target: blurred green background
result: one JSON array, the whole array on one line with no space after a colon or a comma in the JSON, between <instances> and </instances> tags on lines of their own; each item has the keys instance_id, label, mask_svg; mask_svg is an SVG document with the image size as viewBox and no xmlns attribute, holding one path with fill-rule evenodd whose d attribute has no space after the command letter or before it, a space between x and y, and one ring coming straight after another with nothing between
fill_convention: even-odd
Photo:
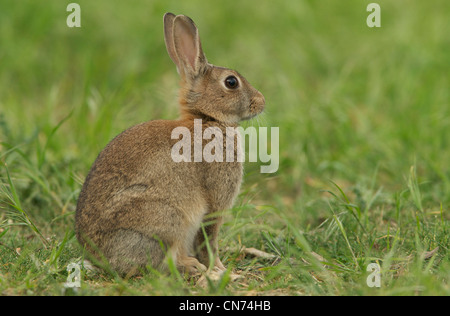
<instances>
[{"instance_id":1,"label":"blurred green background","mask_svg":"<svg viewBox=\"0 0 450 316\"><path fill-rule=\"evenodd\" d=\"M0 237L0 293L60 293L57 289L65 275L65 265L80 254L73 236L73 214L78 194L87 172L100 151L113 137L130 126L151 119L175 119L178 114L178 75L164 47L162 18L165 12L188 15L197 23L206 56L211 63L236 69L266 97L266 110L263 115L243 125L280 127L280 167L276 174L260 174L258 163L247 163L242 193L223 230L222 245L230 264L242 270L255 268L262 275L246 277L243 288L267 293L282 288L285 294L371 294L364 282L364 266L377 258L390 273L383 294L401 293L449 294L448 215L450 199L450 109L449 101L450 45L450 2L444 0L428 1L377 1L381 8L381 28L369 28L366 24L368 1L189 1L75 1L81 6L81 28L69 28L66 24L68 1L1 0L0 5L0 195ZM288 256L300 259L312 249L340 268L332 273L333 284L312 279L308 269L279 264L276 269L266 269L267 263L240 258L234 247L242 244L276 253L289 263ZM392 267L392 257L403 258L405 275ZM438 247L432 262L423 262L423 253ZM154 293L139 283L131 288L141 293ZM29 255L37 250L41 264L40 269ZM43 273L44 262L49 262L53 272ZM418 255L412 267L406 259L410 255ZM37 281L26 287L27 270L33 280Z\"/></svg>"}]
</instances>

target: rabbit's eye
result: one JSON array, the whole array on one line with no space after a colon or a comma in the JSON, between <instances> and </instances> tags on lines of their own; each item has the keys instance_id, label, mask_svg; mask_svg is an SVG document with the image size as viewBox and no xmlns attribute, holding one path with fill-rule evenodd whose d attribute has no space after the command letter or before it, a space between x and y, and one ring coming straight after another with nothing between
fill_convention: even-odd
<instances>
[{"instance_id":1,"label":"rabbit's eye","mask_svg":"<svg viewBox=\"0 0 450 316\"><path fill-rule=\"evenodd\" d=\"M237 88L239 83L238 79L234 76L230 76L225 79L225 86L230 89L235 89Z\"/></svg>"}]
</instances>

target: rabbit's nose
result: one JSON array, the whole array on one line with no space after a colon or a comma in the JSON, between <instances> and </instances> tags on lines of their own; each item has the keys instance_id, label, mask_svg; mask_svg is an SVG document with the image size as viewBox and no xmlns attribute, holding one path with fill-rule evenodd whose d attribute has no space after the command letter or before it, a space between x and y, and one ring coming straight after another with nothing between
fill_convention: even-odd
<instances>
[{"instance_id":1,"label":"rabbit's nose","mask_svg":"<svg viewBox=\"0 0 450 316\"><path fill-rule=\"evenodd\" d=\"M263 94L262 93L258 91L256 97L258 103L263 106L265 105L265 98Z\"/></svg>"},{"instance_id":2,"label":"rabbit's nose","mask_svg":"<svg viewBox=\"0 0 450 316\"><path fill-rule=\"evenodd\" d=\"M264 107L265 103L265 98L261 92L257 91L255 96L252 99L252 103L258 106L263 107Z\"/></svg>"},{"instance_id":3,"label":"rabbit's nose","mask_svg":"<svg viewBox=\"0 0 450 316\"><path fill-rule=\"evenodd\" d=\"M252 97L251 102L250 108L253 113L257 113L257 114L261 113L264 109L265 103L265 99L262 93L258 91L256 91L256 94Z\"/></svg>"}]
</instances>

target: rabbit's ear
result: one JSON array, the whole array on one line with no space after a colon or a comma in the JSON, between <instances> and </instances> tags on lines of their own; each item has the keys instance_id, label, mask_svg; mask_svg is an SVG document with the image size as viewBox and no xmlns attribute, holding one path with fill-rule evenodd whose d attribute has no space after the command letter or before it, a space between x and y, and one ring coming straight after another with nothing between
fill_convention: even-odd
<instances>
[{"instance_id":1,"label":"rabbit's ear","mask_svg":"<svg viewBox=\"0 0 450 316\"><path fill-rule=\"evenodd\" d=\"M197 28L194 23L189 17L182 15L177 15L173 21L173 36L174 50L177 57L177 61L172 58L177 66L178 70L182 75L194 78L199 75L207 64L207 60L202 50L201 44Z\"/></svg>"},{"instance_id":2,"label":"rabbit's ear","mask_svg":"<svg viewBox=\"0 0 450 316\"><path fill-rule=\"evenodd\" d=\"M177 67L178 72L179 63L177 55L175 49L173 37L173 22L176 16L169 12L164 15L164 38L167 51L170 57Z\"/></svg>"}]
</instances>

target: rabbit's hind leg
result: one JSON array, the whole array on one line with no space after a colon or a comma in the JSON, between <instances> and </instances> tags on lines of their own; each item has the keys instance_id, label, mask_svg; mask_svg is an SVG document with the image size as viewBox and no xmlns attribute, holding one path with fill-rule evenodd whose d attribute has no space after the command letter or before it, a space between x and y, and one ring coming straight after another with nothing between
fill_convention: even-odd
<instances>
[{"instance_id":1,"label":"rabbit's hind leg","mask_svg":"<svg viewBox=\"0 0 450 316\"><path fill-rule=\"evenodd\" d=\"M107 260L111 269L122 276L131 276L140 275L148 266L157 269L161 266L165 256L164 252L159 241L153 238L148 237L138 231L127 229L119 229L107 240L103 246L103 253Z\"/></svg>"}]
</instances>

